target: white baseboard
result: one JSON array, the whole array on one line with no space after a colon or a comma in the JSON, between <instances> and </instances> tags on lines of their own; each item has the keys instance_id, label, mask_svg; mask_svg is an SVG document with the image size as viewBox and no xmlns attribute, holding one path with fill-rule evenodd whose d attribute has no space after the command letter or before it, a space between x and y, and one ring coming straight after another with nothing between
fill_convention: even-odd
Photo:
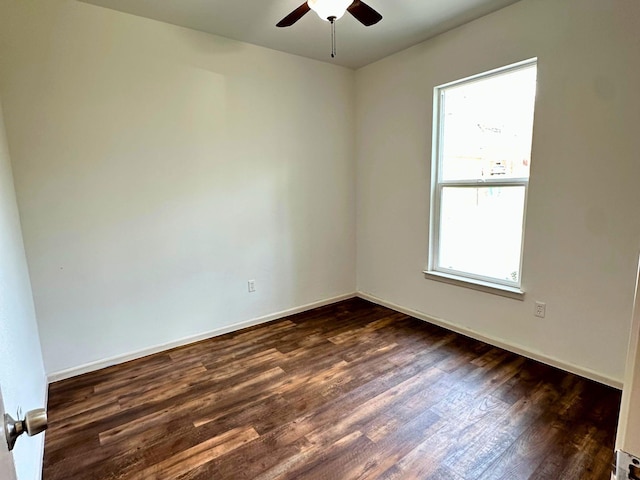
<instances>
[{"instance_id":1,"label":"white baseboard","mask_svg":"<svg viewBox=\"0 0 640 480\"><path fill-rule=\"evenodd\" d=\"M51 383L94 371L171 349L177 347L186 345L242 329L271 321L348 299L356 297L356 292L345 294L282 311L255 318L192 336L187 337L170 342L100 360L49 374L47 380Z\"/></svg>"},{"instance_id":2,"label":"white baseboard","mask_svg":"<svg viewBox=\"0 0 640 480\"><path fill-rule=\"evenodd\" d=\"M603 375L597 372L568 363L553 357L548 356L519 345L513 344L502 339L491 337L446 321L409 308L404 307L363 292L358 292L357 296L361 298L433 324L503 349L563 370L594 381L622 390L623 386L623 382L619 380Z\"/></svg>"}]
</instances>

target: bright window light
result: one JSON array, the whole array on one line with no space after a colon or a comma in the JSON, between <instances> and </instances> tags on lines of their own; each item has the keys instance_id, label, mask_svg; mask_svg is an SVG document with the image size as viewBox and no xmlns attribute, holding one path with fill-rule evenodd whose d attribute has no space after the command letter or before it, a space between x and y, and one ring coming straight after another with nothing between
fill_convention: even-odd
<instances>
[{"instance_id":1,"label":"bright window light","mask_svg":"<svg viewBox=\"0 0 640 480\"><path fill-rule=\"evenodd\" d=\"M519 288L521 284L522 251L531 151L537 71L536 60L524 62L435 88L434 157L432 191L432 211L429 270L460 278Z\"/></svg>"}]
</instances>

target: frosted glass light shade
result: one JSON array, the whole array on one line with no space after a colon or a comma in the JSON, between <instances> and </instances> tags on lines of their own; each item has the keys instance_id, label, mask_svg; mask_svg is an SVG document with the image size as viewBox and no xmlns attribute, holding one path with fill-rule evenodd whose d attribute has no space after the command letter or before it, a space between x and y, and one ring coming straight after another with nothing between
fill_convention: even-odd
<instances>
[{"instance_id":1,"label":"frosted glass light shade","mask_svg":"<svg viewBox=\"0 0 640 480\"><path fill-rule=\"evenodd\" d=\"M315 11L320 18L328 22L328 17L335 17L336 20L342 17L347 9L351 4L353 0L308 0L307 3L311 9Z\"/></svg>"}]
</instances>

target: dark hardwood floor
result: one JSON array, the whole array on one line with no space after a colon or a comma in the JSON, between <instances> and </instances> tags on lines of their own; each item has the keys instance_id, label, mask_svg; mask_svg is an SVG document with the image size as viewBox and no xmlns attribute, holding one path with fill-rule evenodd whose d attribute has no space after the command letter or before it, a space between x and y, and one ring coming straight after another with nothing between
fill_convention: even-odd
<instances>
[{"instance_id":1,"label":"dark hardwood floor","mask_svg":"<svg viewBox=\"0 0 640 480\"><path fill-rule=\"evenodd\" d=\"M609 480L620 396L618 391L358 299L354 299L52 384L49 396L50 427L46 435L44 479L159 479L202 480L243 479L402 479L483 480L487 479Z\"/></svg>"}]
</instances>

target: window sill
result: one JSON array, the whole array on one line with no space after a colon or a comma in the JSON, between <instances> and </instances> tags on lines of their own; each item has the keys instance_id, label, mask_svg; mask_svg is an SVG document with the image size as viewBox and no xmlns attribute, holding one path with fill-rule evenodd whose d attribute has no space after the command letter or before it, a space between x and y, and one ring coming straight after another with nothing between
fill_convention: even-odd
<instances>
[{"instance_id":1,"label":"window sill","mask_svg":"<svg viewBox=\"0 0 640 480\"><path fill-rule=\"evenodd\" d=\"M457 276L435 271L423 271L426 279L438 281L458 286L472 289L496 295L523 301L524 300L525 292L518 288L472 279Z\"/></svg>"}]
</instances>

